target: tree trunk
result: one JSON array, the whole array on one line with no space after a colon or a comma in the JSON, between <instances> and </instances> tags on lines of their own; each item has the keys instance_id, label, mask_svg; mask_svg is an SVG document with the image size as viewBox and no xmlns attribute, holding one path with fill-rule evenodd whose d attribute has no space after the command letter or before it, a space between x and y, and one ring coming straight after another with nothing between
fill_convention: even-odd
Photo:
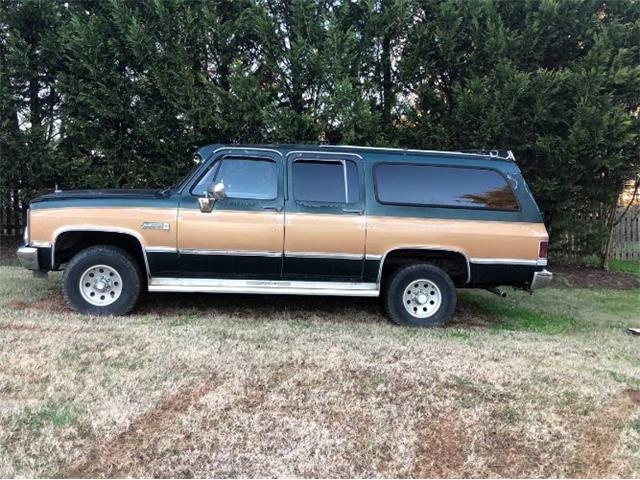
<instances>
[{"instance_id":1,"label":"tree trunk","mask_svg":"<svg viewBox=\"0 0 640 480\"><path fill-rule=\"evenodd\" d=\"M616 223L615 219L618 201L618 196L616 196L614 200L607 210L606 227L607 237L600 253L600 268L606 271L609 271L609 261L612 242L613 230Z\"/></svg>"},{"instance_id":2,"label":"tree trunk","mask_svg":"<svg viewBox=\"0 0 640 480\"><path fill-rule=\"evenodd\" d=\"M391 121L391 111L393 103L392 65L391 64L391 33L388 26L385 30L382 40L381 69L382 71L382 117L383 127L385 130L389 128ZM388 15L392 6L390 0L383 1L382 10L383 15Z\"/></svg>"}]
</instances>

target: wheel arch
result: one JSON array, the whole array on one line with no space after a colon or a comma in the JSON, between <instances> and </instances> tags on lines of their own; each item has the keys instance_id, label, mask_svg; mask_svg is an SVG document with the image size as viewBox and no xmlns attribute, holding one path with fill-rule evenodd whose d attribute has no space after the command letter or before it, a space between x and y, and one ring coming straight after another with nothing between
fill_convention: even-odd
<instances>
[{"instance_id":1,"label":"wheel arch","mask_svg":"<svg viewBox=\"0 0 640 480\"><path fill-rule=\"evenodd\" d=\"M465 251L455 248L439 246L401 246L386 251L381 257L377 281L382 286L385 270L394 264L389 262L395 262L399 259L406 263L410 261L420 260L429 263L435 263L434 260L451 259L455 259L459 264L464 266L464 274L459 276L462 284L468 284L471 280L471 266L469 257Z\"/></svg>"},{"instance_id":2,"label":"wheel arch","mask_svg":"<svg viewBox=\"0 0 640 480\"><path fill-rule=\"evenodd\" d=\"M148 280L151 276L143 238L139 233L130 229L80 225L62 227L54 231L51 247L51 258L52 266L60 265L64 259L68 261L70 256L91 245L110 245L122 248L133 256L145 273Z\"/></svg>"}]
</instances>

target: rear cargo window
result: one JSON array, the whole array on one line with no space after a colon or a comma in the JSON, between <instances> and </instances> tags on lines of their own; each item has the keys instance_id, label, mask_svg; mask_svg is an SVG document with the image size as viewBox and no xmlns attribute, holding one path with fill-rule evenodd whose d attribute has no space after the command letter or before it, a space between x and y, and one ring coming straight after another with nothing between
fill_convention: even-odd
<instances>
[{"instance_id":1,"label":"rear cargo window","mask_svg":"<svg viewBox=\"0 0 640 480\"><path fill-rule=\"evenodd\" d=\"M376 194L379 202L390 204L413 205L460 208L477 208L499 210L518 210L519 206L512 190L506 179L498 172L489 169L409 164L378 164L375 168L375 178Z\"/></svg>"}]
</instances>

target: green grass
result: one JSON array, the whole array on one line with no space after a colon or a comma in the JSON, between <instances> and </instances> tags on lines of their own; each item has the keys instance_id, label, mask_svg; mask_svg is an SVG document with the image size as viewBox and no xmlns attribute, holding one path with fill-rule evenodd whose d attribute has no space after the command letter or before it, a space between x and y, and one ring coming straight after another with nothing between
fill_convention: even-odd
<instances>
[{"instance_id":1,"label":"green grass","mask_svg":"<svg viewBox=\"0 0 640 480\"><path fill-rule=\"evenodd\" d=\"M633 430L637 433L640 434L640 419L637 419L630 422L629 423L629 428Z\"/></svg>"},{"instance_id":2,"label":"green grass","mask_svg":"<svg viewBox=\"0 0 640 480\"><path fill-rule=\"evenodd\" d=\"M52 402L48 402L37 408L27 408L18 419L18 423L23 422L31 430L40 430L48 426L56 428L63 428L74 423L84 411L76 405L70 402L59 404Z\"/></svg>"},{"instance_id":3,"label":"green grass","mask_svg":"<svg viewBox=\"0 0 640 480\"><path fill-rule=\"evenodd\" d=\"M550 255L551 264L571 265L581 267L600 268L600 259L594 255L578 257L573 257L560 254ZM609 262L609 267L610 271L628 273L634 274L640 276L640 261L634 260L621 260L611 259Z\"/></svg>"},{"instance_id":4,"label":"green grass","mask_svg":"<svg viewBox=\"0 0 640 480\"><path fill-rule=\"evenodd\" d=\"M640 261L628 260L610 260L609 265L611 271L623 272L627 273L631 273L635 275L640 276Z\"/></svg>"},{"instance_id":5,"label":"green grass","mask_svg":"<svg viewBox=\"0 0 640 480\"><path fill-rule=\"evenodd\" d=\"M505 299L493 298L474 294L468 295L463 296L464 303L469 306L478 314L486 316L492 319L492 328L496 331L527 331L547 335L555 335L572 333L589 328L589 324L573 316L545 311L535 310Z\"/></svg>"}]
</instances>

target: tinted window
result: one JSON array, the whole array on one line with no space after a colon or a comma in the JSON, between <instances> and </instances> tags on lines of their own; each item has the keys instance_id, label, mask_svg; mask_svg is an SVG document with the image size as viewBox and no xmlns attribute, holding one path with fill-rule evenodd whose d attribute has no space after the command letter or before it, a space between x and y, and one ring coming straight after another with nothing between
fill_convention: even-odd
<instances>
[{"instance_id":1,"label":"tinted window","mask_svg":"<svg viewBox=\"0 0 640 480\"><path fill-rule=\"evenodd\" d=\"M356 164L353 162L298 160L292 166L292 176L294 195L295 199L304 202L333 203L356 203L359 197L358 173Z\"/></svg>"},{"instance_id":2,"label":"tinted window","mask_svg":"<svg viewBox=\"0 0 640 480\"><path fill-rule=\"evenodd\" d=\"M211 168L192 189L192 194L200 196L204 194L208 185L212 183L222 181L225 186L225 193L227 198L235 198L261 200L271 200L277 198L277 187L278 173L276 163L270 160L253 159L227 158L214 164Z\"/></svg>"},{"instance_id":3,"label":"tinted window","mask_svg":"<svg viewBox=\"0 0 640 480\"><path fill-rule=\"evenodd\" d=\"M216 182L220 181L224 182L226 197L231 198L270 200L277 198L277 166L275 162L268 160L228 159L224 159L222 162L215 178Z\"/></svg>"},{"instance_id":4,"label":"tinted window","mask_svg":"<svg viewBox=\"0 0 640 480\"><path fill-rule=\"evenodd\" d=\"M513 192L504 177L496 171L470 168L460 168L420 165L407 165L379 164L375 169L376 192L379 202L386 203L496 209L509 210L518 210L518 205Z\"/></svg>"}]
</instances>

